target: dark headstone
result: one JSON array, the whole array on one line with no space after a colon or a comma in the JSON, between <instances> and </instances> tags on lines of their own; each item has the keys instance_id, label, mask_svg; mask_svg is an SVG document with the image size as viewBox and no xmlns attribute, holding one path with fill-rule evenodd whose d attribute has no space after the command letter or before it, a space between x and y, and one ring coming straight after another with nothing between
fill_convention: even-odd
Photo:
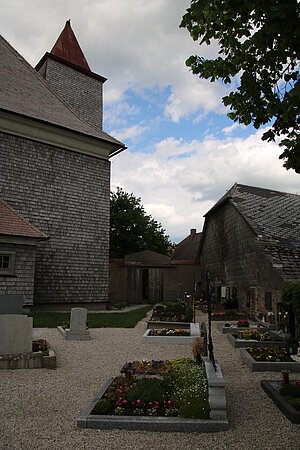
<instances>
[{"instance_id":1,"label":"dark headstone","mask_svg":"<svg viewBox=\"0 0 300 450\"><path fill-rule=\"evenodd\" d=\"M23 307L24 299L23 295L19 295L15 294L16 295L0 295L0 314L22 314L23 311Z\"/></svg>"}]
</instances>

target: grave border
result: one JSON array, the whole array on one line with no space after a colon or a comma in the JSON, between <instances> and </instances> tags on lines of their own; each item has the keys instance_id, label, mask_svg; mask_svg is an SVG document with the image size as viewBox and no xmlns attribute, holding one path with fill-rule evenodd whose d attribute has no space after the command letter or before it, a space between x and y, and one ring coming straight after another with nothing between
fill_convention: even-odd
<instances>
[{"instance_id":1,"label":"grave border","mask_svg":"<svg viewBox=\"0 0 300 450\"><path fill-rule=\"evenodd\" d=\"M271 384L279 381L277 380L261 380L260 384L262 388L285 416L293 423L300 424L300 412L297 412L285 399Z\"/></svg>"},{"instance_id":2,"label":"grave border","mask_svg":"<svg viewBox=\"0 0 300 450\"><path fill-rule=\"evenodd\" d=\"M177 417L129 416L97 415L90 415L96 403L102 398L114 378L109 378L98 393L77 420L77 426L81 428L104 429L115 429L140 430L158 432L218 432L227 430L229 426L227 417L225 387L224 380L219 363L216 361L217 371L215 372L209 359L205 357L203 358L205 365L209 390L210 419L189 419Z\"/></svg>"},{"instance_id":3,"label":"grave border","mask_svg":"<svg viewBox=\"0 0 300 450\"><path fill-rule=\"evenodd\" d=\"M288 370L291 372L300 373L300 362L274 362L256 361L248 352L246 348L239 348L240 354L242 359L252 372L261 372L265 371L274 372L279 372L283 370Z\"/></svg>"}]
</instances>

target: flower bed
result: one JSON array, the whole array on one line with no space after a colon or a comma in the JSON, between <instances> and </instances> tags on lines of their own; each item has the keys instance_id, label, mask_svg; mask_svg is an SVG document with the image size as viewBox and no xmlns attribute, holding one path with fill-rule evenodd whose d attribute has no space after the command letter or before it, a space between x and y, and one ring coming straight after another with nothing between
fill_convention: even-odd
<instances>
[{"instance_id":1,"label":"flower bed","mask_svg":"<svg viewBox=\"0 0 300 450\"><path fill-rule=\"evenodd\" d=\"M189 330L178 328L180 329L168 328L164 328L160 329L150 329L149 334L149 336L190 336L190 332Z\"/></svg>"},{"instance_id":2,"label":"flower bed","mask_svg":"<svg viewBox=\"0 0 300 450\"><path fill-rule=\"evenodd\" d=\"M172 322L176 323L180 322L187 323L193 321L193 312L192 307L186 307L184 303L178 302L169 302L164 304L158 304L153 308L151 317L149 322Z\"/></svg>"},{"instance_id":3,"label":"flower bed","mask_svg":"<svg viewBox=\"0 0 300 450\"><path fill-rule=\"evenodd\" d=\"M191 359L183 358L169 361L134 361L123 366L124 375L118 376L107 381L97 396L77 421L78 427L91 428L124 428L133 430L170 431L201 431L208 432L226 430L228 426L224 381L218 363L216 372L210 369L210 363L207 357L205 363L205 368L195 364ZM129 366L131 368L129 377L128 370ZM133 366L135 370L134 375L132 370Z\"/></svg>"},{"instance_id":4,"label":"flower bed","mask_svg":"<svg viewBox=\"0 0 300 450\"><path fill-rule=\"evenodd\" d=\"M237 348L262 347L273 347L286 348L287 345L285 341L276 336L269 333L260 333L255 329L250 329L246 330L240 331L233 334L227 334L227 338L233 347Z\"/></svg>"},{"instance_id":5,"label":"flower bed","mask_svg":"<svg viewBox=\"0 0 300 450\"><path fill-rule=\"evenodd\" d=\"M143 336L143 340L144 340L150 343L182 344L191 343L193 342L194 338L200 336L200 329L198 323L189 323L189 328L148 328Z\"/></svg>"},{"instance_id":6,"label":"flower bed","mask_svg":"<svg viewBox=\"0 0 300 450\"><path fill-rule=\"evenodd\" d=\"M287 384L283 384L283 382L279 381L262 380L261 385L264 390L273 401L284 414L291 422L300 424L300 380L296 380L292 381Z\"/></svg>"},{"instance_id":7,"label":"flower bed","mask_svg":"<svg viewBox=\"0 0 300 450\"><path fill-rule=\"evenodd\" d=\"M0 369L24 369L47 368L52 369L56 368L56 356L54 352L48 342L44 339L37 339L32 341L32 352L26 353L4 355L0 355Z\"/></svg>"},{"instance_id":8,"label":"flower bed","mask_svg":"<svg viewBox=\"0 0 300 450\"><path fill-rule=\"evenodd\" d=\"M241 356L245 363L250 367L251 371L276 371L289 370L292 372L300 372L300 363L292 359L284 349L280 348L272 348L269 347L265 348L249 348L245 349L241 348L240 351Z\"/></svg>"},{"instance_id":9,"label":"flower bed","mask_svg":"<svg viewBox=\"0 0 300 450\"><path fill-rule=\"evenodd\" d=\"M113 381L103 397L95 406L91 414L107 414L133 416L131 415L172 416L179 416L189 418L196 418L207 419L209 415L208 392L207 383L204 368L197 366L191 359L177 359L179 360L152 362L150 373L147 365L136 363L128 363L132 368L135 364L138 367L140 376L147 373L148 377L137 377L135 371L135 376L117 376Z\"/></svg>"}]
</instances>

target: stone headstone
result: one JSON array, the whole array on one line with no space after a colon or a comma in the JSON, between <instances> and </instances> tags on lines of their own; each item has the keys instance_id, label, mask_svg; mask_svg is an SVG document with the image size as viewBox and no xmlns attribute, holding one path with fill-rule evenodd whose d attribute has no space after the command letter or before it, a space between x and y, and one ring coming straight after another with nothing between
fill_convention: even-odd
<instances>
[{"instance_id":1,"label":"stone headstone","mask_svg":"<svg viewBox=\"0 0 300 450\"><path fill-rule=\"evenodd\" d=\"M87 330L87 310L84 308L72 308L71 310L70 325L70 329L65 329L61 326L57 327L59 332L64 336L66 340L79 340L77 341L89 340L91 339L89 330Z\"/></svg>"},{"instance_id":2,"label":"stone headstone","mask_svg":"<svg viewBox=\"0 0 300 450\"><path fill-rule=\"evenodd\" d=\"M32 338L33 318L24 315L12 314L0 314L0 355L16 354L32 352Z\"/></svg>"},{"instance_id":3,"label":"stone headstone","mask_svg":"<svg viewBox=\"0 0 300 450\"><path fill-rule=\"evenodd\" d=\"M70 327L70 331L73 332L79 332L86 331L87 315L87 310L84 308L77 307L79 308L72 308L71 310Z\"/></svg>"},{"instance_id":4,"label":"stone headstone","mask_svg":"<svg viewBox=\"0 0 300 450\"><path fill-rule=\"evenodd\" d=\"M15 294L16 295L0 295L0 315L3 314L17 314L22 315L24 299L24 296Z\"/></svg>"}]
</instances>

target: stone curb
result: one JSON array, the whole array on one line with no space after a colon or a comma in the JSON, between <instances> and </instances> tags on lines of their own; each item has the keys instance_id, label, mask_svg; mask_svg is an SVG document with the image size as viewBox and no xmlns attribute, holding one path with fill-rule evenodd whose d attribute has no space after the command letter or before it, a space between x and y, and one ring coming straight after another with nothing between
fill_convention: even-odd
<instances>
[{"instance_id":1,"label":"stone curb","mask_svg":"<svg viewBox=\"0 0 300 450\"><path fill-rule=\"evenodd\" d=\"M274 381L268 380L261 380L260 384L263 389L285 416L293 423L295 423L300 424L300 412L297 412L284 398L271 384L275 382Z\"/></svg>"},{"instance_id":2,"label":"stone curb","mask_svg":"<svg viewBox=\"0 0 300 450\"><path fill-rule=\"evenodd\" d=\"M246 349L240 348L240 355L242 359L250 369L253 372L261 372L265 371L274 372L278 372L284 370L288 370L296 373L300 372L300 363L296 362L261 362L255 361L252 357L247 351Z\"/></svg>"},{"instance_id":3,"label":"stone curb","mask_svg":"<svg viewBox=\"0 0 300 450\"><path fill-rule=\"evenodd\" d=\"M253 340L237 339L236 340L232 334L228 334L226 335L228 340L234 348L245 348L256 347L261 348L268 347L272 347L286 348L287 344L283 341L259 341Z\"/></svg>"}]
</instances>

